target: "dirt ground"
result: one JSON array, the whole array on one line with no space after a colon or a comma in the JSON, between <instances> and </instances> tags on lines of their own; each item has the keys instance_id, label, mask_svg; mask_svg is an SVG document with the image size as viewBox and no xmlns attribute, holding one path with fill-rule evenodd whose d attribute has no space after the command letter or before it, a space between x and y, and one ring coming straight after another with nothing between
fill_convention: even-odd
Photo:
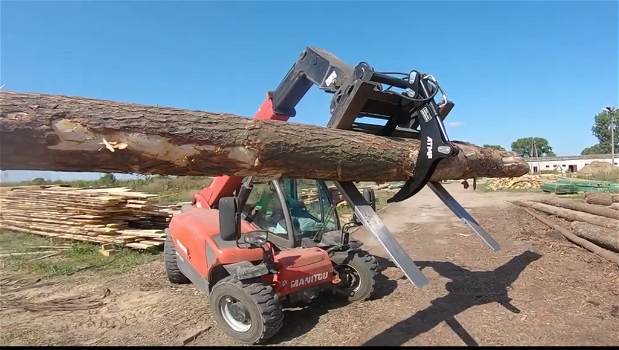
<instances>
[{"instance_id":1,"label":"dirt ground","mask_svg":"<svg viewBox=\"0 0 619 350\"><path fill-rule=\"evenodd\" d=\"M391 264L375 241L362 228L352 235L364 239L368 249L380 259L384 275L378 300L342 306L323 298L307 308L286 310L284 327L269 344L326 346L331 345L369 346L374 345L619 345L619 268L571 244L520 210L511 206L506 200L537 197L543 194L495 192L487 193L465 190L455 183L446 186L502 246L502 251L492 252L427 189L408 201L387 206L381 217L430 280L430 285L418 290ZM238 345L217 327L210 312L207 298L190 285L170 285L166 279L162 261L143 266L127 274L102 278L92 274L39 281L31 277L3 275L0 304L0 332L2 345L174 345L194 333L202 333L187 345Z\"/></svg>"}]
</instances>

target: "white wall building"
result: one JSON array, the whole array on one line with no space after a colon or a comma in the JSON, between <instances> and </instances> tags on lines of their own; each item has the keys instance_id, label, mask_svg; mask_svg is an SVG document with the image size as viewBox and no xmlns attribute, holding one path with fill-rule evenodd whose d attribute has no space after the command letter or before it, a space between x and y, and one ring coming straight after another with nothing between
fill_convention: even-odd
<instances>
[{"instance_id":1,"label":"white wall building","mask_svg":"<svg viewBox=\"0 0 619 350\"><path fill-rule=\"evenodd\" d=\"M531 170L531 173L538 173L543 171L577 172L585 166L594 161L601 161L611 163L611 154L606 154L604 155L586 155L568 156L546 157L537 157L525 158ZM617 166L619 162L619 158L617 154L615 154L614 165Z\"/></svg>"}]
</instances>

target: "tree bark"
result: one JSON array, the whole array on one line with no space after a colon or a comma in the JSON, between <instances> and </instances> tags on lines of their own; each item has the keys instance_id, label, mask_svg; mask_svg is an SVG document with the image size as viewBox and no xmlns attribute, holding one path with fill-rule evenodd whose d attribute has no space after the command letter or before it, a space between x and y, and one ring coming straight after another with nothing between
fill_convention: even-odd
<instances>
[{"instance_id":1,"label":"tree bark","mask_svg":"<svg viewBox=\"0 0 619 350\"><path fill-rule=\"evenodd\" d=\"M586 192L584 196L587 203L592 204L605 206L609 206L615 203L619 203L619 195L615 194L595 192Z\"/></svg>"},{"instance_id":2,"label":"tree bark","mask_svg":"<svg viewBox=\"0 0 619 350\"><path fill-rule=\"evenodd\" d=\"M568 209L564 209L540 203L523 200L524 201L517 201L516 204L523 206L532 208L542 212L566 219L570 221L577 221L586 222L598 226L615 230L619 229L619 220L616 220L576 211Z\"/></svg>"},{"instance_id":3,"label":"tree bark","mask_svg":"<svg viewBox=\"0 0 619 350\"><path fill-rule=\"evenodd\" d=\"M348 181L374 181L381 182L406 180L412 173L420 146L419 140L392 138L289 122L245 118L225 113L204 112L75 97L29 93L0 92L0 134L1 164L2 170L36 170L114 172L171 175L201 175L205 176L236 175L242 176L251 175ZM461 154L441 162L432 180L464 179L476 177L517 177L527 173L529 168L523 159L510 152L482 148L465 142L456 142Z\"/></svg>"},{"instance_id":4,"label":"tree bark","mask_svg":"<svg viewBox=\"0 0 619 350\"><path fill-rule=\"evenodd\" d=\"M585 223L576 221L571 223L572 229L577 236L588 240L600 246L618 253L619 251L618 232L604 229Z\"/></svg>"},{"instance_id":5,"label":"tree bark","mask_svg":"<svg viewBox=\"0 0 619 350\"><path fill-rule=\"evenodd\" d=\"M605 217L613 219L619 220L619 211L610 208L586 203L576 202L571 200L567 200L559 198L548 198L538 201L541 203L557 207L574 210L582 212Z\"/></svg>"},{"instance_id":6,"label":"tree bark","mask_svg":"<svg viewBox=\"0 0 619 350\"><path fill-rule=\"evenodd\" d=\"M551 221L544 218L528 209L523 209L528 213L535 218L549 227L560 233L568 240L582 247L599 256L612 262L617 265L619 265L619 254L613 252L609 250L603 248L595 244L577 236L568 230L551 222Z\"/></svg>"}]
</instances>

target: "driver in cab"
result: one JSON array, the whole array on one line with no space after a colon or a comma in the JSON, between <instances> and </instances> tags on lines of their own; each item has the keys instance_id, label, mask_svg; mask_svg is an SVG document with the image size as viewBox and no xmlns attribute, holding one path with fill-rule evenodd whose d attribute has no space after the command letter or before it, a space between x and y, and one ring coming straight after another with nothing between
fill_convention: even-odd
<instances>
[{"instance_id":1,"label":"driver in cab","mask_svg":"<svg viewBox=\"0 0 619 350\"><path fill-rule=\"evenodd\" d=\"M277 197L273 184L269 182L269 191L263 193L260 199L254 208L256 220L254 222L258 225L264 227L268 227L268 231L277 234L287 234L286 225L284 219L285 218L281 204ZM307 211L303 202L295 199L287 193L285 193L285 199L293 221L294 230L295 235L300 235L305 232L316 232L321 228L322 224L320 220L316 218ZM281 184L283 188L283 181L279 180Z\"/></svg>"}]
</instances>

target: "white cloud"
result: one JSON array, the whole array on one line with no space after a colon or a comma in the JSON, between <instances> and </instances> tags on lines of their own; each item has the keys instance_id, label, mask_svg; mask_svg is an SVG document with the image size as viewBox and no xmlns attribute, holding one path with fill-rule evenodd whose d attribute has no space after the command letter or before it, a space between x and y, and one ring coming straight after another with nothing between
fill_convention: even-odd
<instances>
[{"instance_id":1,"label":"white cloud","mask_svg":"<svg viewBox=\"0 0 619 350\"><path fill-rule=\"evenodd\" d=\"M456 122L449 122L448 125L450 127L458 127L464 125L464 123L463 122L459 122L455 121Z\"/></svg>"}]
</instances>

